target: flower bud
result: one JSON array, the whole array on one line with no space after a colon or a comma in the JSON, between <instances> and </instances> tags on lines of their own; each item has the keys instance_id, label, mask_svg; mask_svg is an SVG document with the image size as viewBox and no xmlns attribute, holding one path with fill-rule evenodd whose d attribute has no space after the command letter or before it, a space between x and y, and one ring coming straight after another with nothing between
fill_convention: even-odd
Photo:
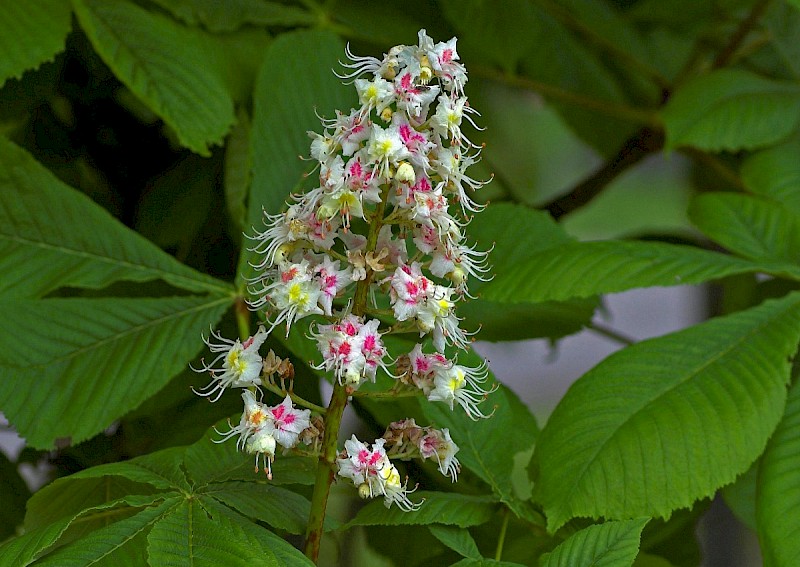
<instances>
[{"instance_id":1,"label":"flower bud","mask_svg":"<svg viewBox=\"0 0 800 567\"><path fill-rule=\"evenodd\" d=\"M395 175L395 180L402 183L406 183L412 186L415 182L415 172L413 167L407 162L403 162L399 165Z\"/></svg>"}]
</instances>

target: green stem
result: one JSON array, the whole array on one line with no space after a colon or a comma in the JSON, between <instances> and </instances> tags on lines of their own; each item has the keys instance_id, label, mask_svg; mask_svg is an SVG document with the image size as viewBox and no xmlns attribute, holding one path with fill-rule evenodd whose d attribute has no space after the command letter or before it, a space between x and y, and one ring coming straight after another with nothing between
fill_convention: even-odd
<instances>
[{"instance_id":1,"label":"green stem","mask_svg":"<svg viewBox=\"0 0 800 567\"><path fill-rule=\"evenodd\" d=\"M317 468L306 539L305 553L315 564L318 560L326 510L331 485L335 477L338 435L344 410L347 404L348 391L346 387L336 381L334 385L332 396L325 415L325 424L322 443L322 448Z\"/></svg>"},{"instance_id":2,"label":"green stem","mask_svg":"<svg viewBox=\"0 0 800 567\"><path fill-rule=\"evenodd\" d=\"M328 499L331 485L335 477L338 446L338 437L343 415L351 389L336 380L334 384L330 402L326 410L321 452L317 468L306 537L305 553L314 563L318 560ZM381 201L377 206L370 225L365 250L365 255L375 250L389 194L389 184L382 187ZM372 270L367 266L367 276L357 284L354 296L352 313L357 316L363 316L367 309L369 287L373 276Z\"/></svg>"},{"instance_id":3,"label":"green stem","mask_svg":"<svg viewBox=\"0 0 800 567\"><path fill-rule=\"evenodd\" d=\"M713 69L723 68L733 61L738 50L745 38L755 26L769 4L770 0L759 0L753 6L749 14L740 24L723 49L719 52L712 65Z\"/></svg>"},{"instance_id":4,"label":"green stem","mask_svg":"<svg viewBox=\"0 0 800 567\"><path fill-rule=\"evenodd\" d=\"M504 508L503 514L503 518L496 548L495 557L495 561L501 561L505 538L509 521L510 514L508 508Z\"/></svg>"},{"instance_id":5,"label":"green stem","mask_svg":"<svg viewBox=\"0 0 800 567\"><path fill-rule=\"evenodd\" d=\"M297 405L302 406L322 415L327 414L327 409L308 401L292 392L284 389L275 384L262 384L263 388L281 396L289 395L291 400Z\"/></svg>"}]
</instances>

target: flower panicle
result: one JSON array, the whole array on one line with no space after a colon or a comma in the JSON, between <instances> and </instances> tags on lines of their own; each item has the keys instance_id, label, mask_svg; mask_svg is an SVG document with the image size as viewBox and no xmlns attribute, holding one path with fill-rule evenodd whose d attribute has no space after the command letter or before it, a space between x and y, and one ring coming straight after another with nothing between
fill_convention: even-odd
<instances>
[{"instance_id":1,"label":"flower panicle","mask_svg":"<svg viewBox=\"0 0 800 567\"><path fill-rule=\"evenodd\" d=\"M472 368L457 364L457 356L444 353L468 349L476 331L464 330L456 310L459 302L473 298L468 289L470 280L491 280L488 253L469 241L464 227L486 206L471 195L490 181L473 178L466 170L480 160L482 147L471 140L480 114L466 98L467 72L458 55L456 38L436 43L422 28L414 45L396 45L381 57L355 55L347 45L339 78L355 88L359 105L347 111L337 110L332 118L320 117L322 132L309 132L314 189L291 197L283 212L263 214L264 227L249 234L252 275L247 281L248 305L265 321L250 346L214 335L206 343L217 358L198 370L211 373L211 383L198 392L216 401L229 387L243 387L244 412L239 423L220 435L225 439L237 438L237 447L254 455L269 474L276 447L293 448L313 427L306 410L294 410L288 396L280 406L265 406L256 395L264 385L258 348L276 327L285 326L286 337L301 320L312 318L305 336L316 343L321 359L311 363L315 369L332 373L337 384L352 393L366 382L375 382L379 369L389 377L421 389L429 401L442 402L474 419L490 417L480 406L496 386L486 388L488 366ZM413 492L387 457L382 438L367 446L352 436L337 460L338 476L351 479L362 496L383 496L386 505L414 511L418 506L407 497ZM447 429L421 428L412 423L392 447L393 454L404 451L423 459L434 459L440 472L455 481L459 471L458 448ZM410 353L393 360L383 341L389 332L419 333L420 341ZM300 424L287 429L275 414L280 410ZM425 355L422 346L431 344L436 352Z\"/></svg>"}]
</instances>

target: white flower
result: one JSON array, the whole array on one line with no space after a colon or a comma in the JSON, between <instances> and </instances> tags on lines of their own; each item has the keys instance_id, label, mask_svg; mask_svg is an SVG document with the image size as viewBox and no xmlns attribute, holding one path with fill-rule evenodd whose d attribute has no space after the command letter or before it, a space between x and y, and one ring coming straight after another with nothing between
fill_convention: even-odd
<instances>
[{"instance_id":1,"label":"white flower","mask_svg":"<svg viewBox=\"0 0 800 567\"><path fill-rule=\"evenodd\" d=\"M398 471L389 460L383 447L386 440L381 438L377 439L370 448L359 440L353 435L350 440L345 442L345 451L337 460L339 476L351 479L363 497L374 497L378 495L384 496L384 503L388 509L394 502L402 509L407 511L417 509L420 505L411 502L407 497L408 491L405 483L401 483Z\"/></svg>"},{"instance_id":2,"label":"white flower","mask_svg":"<svg viewBox=\"0 0 800 567\"><path fill-rule=\"evenodd\" d=\"M292 404L290 396L288 394L280 405L268 408L267 413L267 417L271 421L273 428L272 434L278 444L286 448L292 448L297 444L300 433L310 426L310 410L306 409L302 410L295 409Z\"/></svg>"},{"instance_id":3,"label":"white flower","mask_svg":"<svg viewBox=\"0 0 800 567\"><path fill-rule=\"evenodd\" d=\"M384 129L377 125L373 124L369 140L367 146L369 158L374 161L377 174L384 179L388 179L390 174L390 166L396 165L400 161L407 158L410 155L401 138L397 127L394 126Z\"/></svg>"},{"instance_id":4,"label":"white flower","mask_svg":"<svg viewBox=\"0 0 800 567\"><path fill-rule=\"evenodd\" d=\"M332 260L326 255L324 255L320 264L316 265L313 270L318 281L321 292L319 303L326 315L330 316L332 313L332 305L333 299L343 291L347 286L353 282L352 272L352 268L348 266L340 270L340 260Z\"/></svg>"},{"instance_id":5,"label":"white flower","mask_svg":"<svg viewBox=\"0 0 800 567\"><path fill-rule=\"evenodd\" d=\"M328 325L318 325L316 332L312 332L311 337L317 341L319 350L323 357L322 363L314 368L333 370L339 383L356 387L366 379L375 380L378 366L389 372L382 358L387 355L378 331L379 320L371 320L365 323L356 316L348 314L340 322Z\"/></svg>"},{"instance_id":6,"label":"white flower","mask_svg":"<svg viewBox=\"0 0 800 567\"><path fill-rule=\"evenodd\" d=\"M224 338L218 333L212 332L210 339L203 339L212 353L219 353L211 363L198 369L192 369L198 372L210 372L212 379L208 385L200 389L199 394L208 397L216 395L211 401L217 401L226 387L243 387L261 384L260 375L262 364L262 359L258 351L269 333L260 325L258 332L243 343L238 340L233 341ZM211 337L218 339L220 343L211 342ZM221 360L221 367L213 367Z\"/></svg>"},{"instance_id":7,"label":"white flower","mask_svg":"<svg viewBox=\"0 0 800 567\"><path fill-rule=\"evenodd\" d=\"M253 392L245 389L242 394L245 407L239 424L225 433L217 432L223 437L215 442L222 442L238 435L237 447L255 455L255 470L259 471L259 458L263 463L263 469L270 480L272 479L271 464L274 459L277 444L287 449L296 446L301 432L310 426L310 410L298 410L293 407L290 396L286 396L282 403L271 407L257 401Z\"/></svg>"},{"instance_id":8,"label":"white flower","mask_svg":"<svg viewBox=\"0 0 800 567\"><path fill-rule=\"evenodd\" d=\"M255 309L269 303L279 312L271 324L271 330L282 322L286 321L286 335L288 336L291 326L296 320L312 314L322 314L323 312L317 304L322 292L318 281L313 279L308 262L304 260L298 263L287 263L278 270L279 278L271 283L263 283L261 288L253 287L249 288L250 293L256 296L256 299L250 302L251 307Z\"/></svg>"},{"instance_id":9,"label":"white flower","mask_svg":"<svg viewBox=\"0 0 800 567\"><path fill-rule=\"evenodd\" d=\"M355 84L362 107L360 114L362 117L367 115L373 108L378 114L394 100L394 89L391 83L379 77L376 77L371 81L364 79L356 79Z\"/></svg>"},{"instance_id":10,"label":"white flower","mask_svg":"<svg viewBox=\"0 0 800 567\"><path fill-rule=\"evenodd\" d=\"M488 367L484 363L475 369L456 364L437 370L434 379L434 387L427 397L429 401L444 401L452 410L455 402L459 404L470 418L474 420L490 417L494 412L487 415L481 411L478 405L486 399L488 395L496 389L496 385L487 391L479 385L487 381L488 375Z\"/></svg>"},{"instance_id":11,"label":"white flower","mask_svg":"<svg viewBox=\"0 0 800 567\"><path fill-rule=\"evenodd\" d=\"M419 447L420 453L423 459L432 458L436 458L438 465L438 469L444 476L450 476L454 483L457 479L457 475L460 470L460 464L455 455L459 450L457 445L452 441L448 428L440 430L434 429L430 429L419 439Z\"/></svg>"}]
</instances>

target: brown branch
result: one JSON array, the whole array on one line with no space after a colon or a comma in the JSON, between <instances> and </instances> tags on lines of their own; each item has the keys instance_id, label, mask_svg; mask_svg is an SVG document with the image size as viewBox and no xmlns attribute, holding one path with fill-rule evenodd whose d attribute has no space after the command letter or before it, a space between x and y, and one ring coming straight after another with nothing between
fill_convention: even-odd
<instances>
[{"instance_id":1,"label":"brown branch","mask_svg":"<svg viewBox=\"0 0 800 567\"><path fill-rule=\"evenodd\" d=\"M540 208L548 211L556 220L588 203L621 173L639 162L647 156L663 148L664 140L664 132L659 128L644 127L626 141L618 153L608 161L598 170L576 186L567 194L557 198Z\"/></svg>"},{"instance_id":2,"label":"brown branch","mask_svg":"<svg viewBox=\"0 0 800 567\"><path fill-rule=\"evenodd\" d=\"M766 9L771 0L759 0L753 7L747 17L742 21L737 29L731 37L725 47L719 52L712 65L712 69L717 69L725 66L730 63L746 36L751 31Z\"/></svg>"}]
</instances>

